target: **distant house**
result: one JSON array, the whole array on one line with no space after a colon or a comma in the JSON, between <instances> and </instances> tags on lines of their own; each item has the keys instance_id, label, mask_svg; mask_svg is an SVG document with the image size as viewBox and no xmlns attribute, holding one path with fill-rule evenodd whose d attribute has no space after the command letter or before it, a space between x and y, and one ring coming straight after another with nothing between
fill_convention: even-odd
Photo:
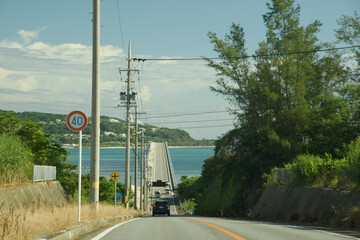
<instances>
[{"instance_id":1,"label":"distant house","mask_svg":"<svg viewBox=\"0 0 360 240\"><path fill-rule=\"evenodd\" d=\"M104 119L104 121L113 123L117 123L121 122L117 119L111 118L106 118L108 119Z\"/></svg>"},{"instance_id":2,"label":"distant house","mask_svg":"<svg viewBox=\"0 0 360 240\"><path fill-rule=\"evenodd\" d=\"M115 135L115 133L107 131L104 131L104 135L108 136L113 135Z\"/></svg>"},{"instance_id":3,"label":"distant house","mask_svg":"<svg viewBox=\"0 0 360 240\"><path fill-rule=\"evenodd\" d=\"M119 133L119 137L121 137L125 138L126 136L126 134L125 133L121 133L120 135Z\"/></svg>"},{"instance_id":4,"label":"distant house","mask_svg":"<svg viewBox=\"0 0 360 240\"><path fill-rule=\"evenodd\" d=\"M119 123L120 121L116 119L111 118L110 121L111 122L115 123Z\"/></svg>"},{"instance_id":5,"label":"distant house","mask_svg":"<svg viewBox=\"0 0 360 240\"><path fill-rule=\"evenodd\" d=\"M55 119L56 124L57 123L61 123L62 122L61 119Z\"/></svg>"}]
</instances>

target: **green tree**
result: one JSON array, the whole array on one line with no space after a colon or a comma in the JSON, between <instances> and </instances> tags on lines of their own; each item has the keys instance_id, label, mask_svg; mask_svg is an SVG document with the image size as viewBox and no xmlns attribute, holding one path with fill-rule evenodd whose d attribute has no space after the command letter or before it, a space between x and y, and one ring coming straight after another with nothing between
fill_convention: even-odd
<instances>
[{"instance_id":1,"label":"green tree","mask_svg":"<svg viewBox=\"0 0 360 240\"><path fill-rule=\"evenodd\" d=\"M356 11L355 10L354 15L355 16L351 16L343 15L339 20L338 18L337 22L339 26L339 29L335 30L336 34L336 36L339 42L343 42L350 45L359 45L360 43L360 17ZM351 79L355 81L358 81L360 77L360 51L358 47L357 48L353 48L353 52L355 56L357 64L357 66L352 68L350 67L347 68L349 72Z\"/></svg>"},{"instance_id":2,"label":"green tree","mask_svg":"<svg viewBox=\"0 0 360 240\"><path fill-rule=\"evenodd\" d=\"M235 127L216 142L216 157L225 160L216 166L205 164L200 182L207 179L212 186L220 185L223 190L220 195L243 200L244 205L247 192L256 190L256 185L260 186L261 176L275 166L281 167L303 153L318 154L322 155L328 153L336 157L344 156L344 146L359 135L358 124L353 124L354 117L359 115L351 106L360 99L353 92L342 64L340 54L335 52L320 53L316 51L332 45L319 42L317 35L322 24L317 20L306 26L300 25L300 6L295 4L294 0L272 0L267 6L269 10L263 17L266 28L266 39L260 43L252 62L246 52L244 33L241 26L233 23L228 34L221 40L216 34L210 32L208 35L214 46L214 51L218 53L220 61L205 58L209 67L214 68L218 75L217 85L210 89L226 98L236 111L232 112L236 119ZM231 190L238 192L232 196ZM205 192L210 189L203 188ZM211 181L216 179L217 183Z\"/></svg>"},{"instance_id":3,"label":"green tree","mask_svg":"<svg viewBox=\"0 0 360 240\"><path fill-rule=\"evenodd\" d=\"M58 144L54 144L50 143L48 134L44 134L41 127L41 124L33 122L27 119L23 120L14 117L14 113L0 113L0 134L9 136L14 135L18 136L22 141L31 151L33 155L33 163L37 165L43 165L56 166L57 170L57 178L62 184L68 194L73 194L75 191L75 186L73 181L74 175L71 171L77 168L76 166L71 164L66 163L67 157L69 153Z\"/></svg>"}]
</instances>

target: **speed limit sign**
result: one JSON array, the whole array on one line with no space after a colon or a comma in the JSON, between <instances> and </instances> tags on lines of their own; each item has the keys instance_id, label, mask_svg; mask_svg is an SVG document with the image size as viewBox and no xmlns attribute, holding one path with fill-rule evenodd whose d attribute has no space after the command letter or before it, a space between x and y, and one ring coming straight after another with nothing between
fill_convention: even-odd
<instances>
[{"instance_id":1,"label":"speed limit sign","mask_svg":"<svg viewBox=\"0 0 360 240\"><path fill-rule=\"evenodd\" d=\"M67 125L71 130L75 131L79 131L83 130L86 127L87 123L87 118L85 114L83 112L79 111L74 111L67 115Z\"/></svg>"}]
</instances>

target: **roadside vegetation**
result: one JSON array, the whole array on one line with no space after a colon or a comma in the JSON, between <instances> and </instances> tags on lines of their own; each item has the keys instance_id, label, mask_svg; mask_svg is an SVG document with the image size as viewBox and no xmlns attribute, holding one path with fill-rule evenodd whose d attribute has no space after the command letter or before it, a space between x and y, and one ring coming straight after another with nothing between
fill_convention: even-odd
<instances>
[{"instance_id":1,"label":"roadside vegetation","mask_svg":"<svg viewBox=\"0 0 360 240\"><path fill-rule=\"evenodd\" d=\"M18 136L12 136L0 135L0 186L12 185L19 184L27 182L32 173L33 161L33 156L31 151L21 140Z\"/></svg>"},{"instance_id":2,"label":"roadside vegetation","mask_svg":"<svg viewBox=\"0 0 360 240\"><path fill-rule=\"evenodd\" d=\"M60 182L70 199L76 200L78 195L78 179L77 166L72 164L67 163L68 152L57 143L50 143L49 134L43 133L40 123L36 123L29 120L21 120L15 117L13 113L0 113L0 188L33 182L32 181L32 173L33 165L39 165L56 166L57 172L57 180ZM100 177L100 184L99 201L106 203L113 203L115 193L113 180L108 180L104 177ZM82 175L82 200L89 203L89 188L90 174ZM124 184L117 183L117 192L124 192ZM132 196L132 192L130 192L130 197Z\"/></svg>"},{"instance_id":3,"label":"roadside vegetation","mask_svg":"<svg viewBox=\"0 0 360 240\"><path fill-rule=\"evenodd\" d=\"M228 100L235 120L234 128L216 141L215 155L205 161L201 177L194 179L183 178L179 186L179 195L185 201L192 201L195 206L194 213L204 215L220 215L221 210L226 216L243 216L249 214L256 203L264 183L268 180L271 169L287 167L294 172L297 185L307 186L328 187L345 190L360 191L360 111L360 48L360 16L355 12L353 16L343 16L338 20L339 28L334 33L338 42L320 42L317 36L321 29L322 24L317 20L307 25L300 25L300 6L293 0L272 0L267 4L268 10L262 17L266 28L265 39L259 43L258 48L253 56L246 52L245 33L240 24L233 23L228 34L223 38L210 31L208 35L220 60L205 59L209 67L216 71L218 79L211 90ZM345 49L335 49L339 46L355 46Z\"/></svg>"},{"instance_id":4,"label":"roadside vegetation","mask_svg":"<svg viewBox=\"0 0 360 240\"><path fill-rule=\"evenodd\" d=\"M58 231L78 225L77 219L78 175L76 171L76 166L67 163L68 152L56 143L51 143L49 139L49 135L43 132L40 124L27 119L21 120L15 117L13 113L0 113L0 189L10 187L26 185L32 183L32 171L34 165L41 165L56 166L57 170L57 179L62 185L70 200L70 201L62 206L44 205L39 205L20 210L8 209L4 209L4 205L0 205L0 239L33 239L34 234L43 233L54 233ZM90 175L82 175L82 214L81 218L82 222L108 217L120 216L130 214L140 214L140 211L128 211L119 205L114 208L114 182L103 177L100 177L100 186L99 199L101 203L98 217L94 215L93 208L89 203L89 183ZM124 192L124 184L118 183L117 188L117 192ZM132 191L129 196L132 197Z\"/></svg>"},{"instance_id":5,"label":"roadside vegetation","mask_svg":"<svg viewBox=\"0 0 360 240\"><path fill-rule=\"evenodd\" d=\"M19 210L9 209L3 209L3 206L0 206L0 239L5 240L28 240L33 239L36 235L44 238L49 234L53 234L66 229L72 228L83 223L89 222L97 219L101 219L111 217L130 215L143 215L143 212L134 210L127 210L122 207L105 204L100 204L98 215L95 215L93 206L89 204L82 204L81 213L81 223L78 222L78 207L76 203L68 203L61 206L46 205L44 206L35 206L25 209Z\"/></svg>"},{"instance_id":6,"label":"roadside vegetation","mask_svg":"<svg viewBox=\"0 0 360 240\"><path fill-rule=\"evenodd\" d=\"M290 186L319 187L347 191L360 191L360 136L357 139L346 146L345 156L340 159L334 159L331 155L327 154L323 156L306 154L297 156L293 162L285 164L284 169L290 170L288 174L292 177L292 182L286 184ZM267 180L267 184L284 184L276 179L271 179L271 175L264 175Z\"/></svg>"}]
</instances>

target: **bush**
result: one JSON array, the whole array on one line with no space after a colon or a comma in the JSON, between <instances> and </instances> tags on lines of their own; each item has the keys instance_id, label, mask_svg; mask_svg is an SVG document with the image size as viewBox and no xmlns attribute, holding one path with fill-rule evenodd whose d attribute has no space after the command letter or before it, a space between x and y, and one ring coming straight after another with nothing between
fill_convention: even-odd
<instances>
[{"instance_id":1,"label":"bush","mask_svg":"<svg viewBox=\"0 0 360 240\"><path fill-rule=\"evenodd\" d=\"M321 174L321 168L324 162L324 160L318 156L308 155L300 155L291 163L284 166L288 169L291 169L295 176L295 185L307 186L311 186L314 185Z\"/></svg>"},{"instance_id":2,"label":"bush","mask_svg":"<svg viewBox=\"0 0 360 240\"><path fill-rule=\"evenodd\" d=\"M20 137L12 135L10 136L4 135L0 135L0 185L4 185L9 184L26 182L31 179L32 174L33 162L33 155L30 149L21 141Z\"/></svg>"},{"instance_id":3,"label":"bush","mask_svg":"<svg viewBox=\"0 0 360 240\"><path fill-rule=\"evenodd\" d=\"M351 182L355 185L356 188L360 188L360 137L357 138L357 139L349 144L347 148L346 157L345 157L348 162L348 166L345 169L346 174Z\"/></svg>"}]
</instances>

